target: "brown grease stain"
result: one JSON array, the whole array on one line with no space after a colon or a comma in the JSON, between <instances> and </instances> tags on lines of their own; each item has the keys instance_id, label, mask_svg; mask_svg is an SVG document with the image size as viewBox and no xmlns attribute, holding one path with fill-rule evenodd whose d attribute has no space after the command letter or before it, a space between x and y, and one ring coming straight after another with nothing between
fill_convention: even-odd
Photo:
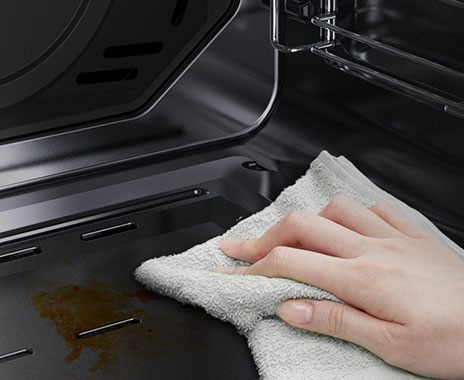
<instances>
[{"instance_id":1,"label":"brown grease stain","mask_svg":"<svg viewBox=\"0 0 464 380\"><path fill-rule=\"evenodd\" d=\"M31 303L43 318L49 319L55 326L58 334L63 338L67 347L71 350L66 359L69 363L80 357L84 348L98 354L98 360L88 371L95 372L115 363L117 356L118 339L110 332L87 338L77 339L77 333L120 321L136 316L124 311L136 298L139 302L146 303L159 299L159 295L143 290L129 292L115 291L110 284L102 283L94 283L90 285L69 285L58 288L52 291L39 292L31 298Z\"/></svg>"},{"instance_id":2,"label":"brown grease stain","mask_svg":"<svg viewBox=\"0 0 464 380\"><path fill-rule=\"evenodd\" d=\"M148 303L152 301L161 299L161 296L155 293L146 291L147 290L140 290L130 294L130 296L134 297L140 301L142 303Z\"/></svg>"}]
</instances>

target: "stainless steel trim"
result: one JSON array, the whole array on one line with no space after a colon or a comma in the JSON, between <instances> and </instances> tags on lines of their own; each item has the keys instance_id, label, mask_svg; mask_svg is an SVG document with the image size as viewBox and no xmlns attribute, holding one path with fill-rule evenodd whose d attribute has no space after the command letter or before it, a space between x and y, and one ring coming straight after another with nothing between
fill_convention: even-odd
<instances>
[{"instance_id":1,"label":"stainless steel trim","mask_svg":"<svg viewBox=\"0 0 464 380\"><path fill-rule=\"evenodd\" d=\"M456 94L447 93L445 89L438 85L420 84L414 83L414 78L409 78L405 75L392 75L386 70L382 72L370 67L368 63L357 62L355 57L346 58L339 55L331 49L338 45L337 37L341 36L351 40L359 42L373 49L413 63L425 70L434 70L433 74L442 75L443 82L464 80L464 72L413 54L356 33L336 25L337 17L337 0L319 0L322 14L315 16L311 19L312 24L320 28L320 41L315 43L293 47L281 43L279 20L281 9L281 0L272 0L271 13L271 41L274 48L281 52L290 53L309 51L336 64L340 70L353 74L365 80L384 87L401 92L423 102L438 108L453 116L464 118L464 99ZM455 5L463 5L452 0L440 0Z\"/></svg>"},{"instance_id":2,"label":"stainless steel trim","mask_svg":"<svg viewBox=\"0 0 464 380\"><path fill-rule=\"evenodd\" d=\"M293 53L305 51L309 51L317 44L315 43L304 45L291 47L281 43L279 38L280 34L279 16L281 7L281 0L271 0L271 43L275 49L281 52L286 53Z\"/></svg>"},{"instance_id":3,"label":"stainless steel trim","mask_svg":"<svg viewBox=\"0 0 464 380\"><path fill-rule=\"evenodd\" d=\"M336 19L337 0L321 0L321 9L323 10L327 25L335 25ZM321 41L327 44L333 43L336 37L335 32L329 28L321 28Z\"/></svg>"},{"instance_id":4,"label":"stainless steel trim","mask_svg":"<svg viewBox=\"0 0 464 380\"><path fill-rule=\"evenodd\" d=\"M438 70L464 78L464 73L445 66L440 64L404 51L383 43L371 39L345 29L331 23L335 18L333 13L312 17L312 22L313 24L322 28L330 30L337 34L362 43L370 47L390 54L395 55L407 60L433 69Z\"/></svg>"},{"instance_id":5,"label":"stainless steel trim","mask_svg":"<svg viewBox=\"0 0 464 380\"><path fill-rule=\"evenodd\" d=\"M321 57L337 63L342 70L358 76L367 81L393 89L399 89L406 94L413 96L419 100L433 105L440 108L444 111L451 115L464 118L464 102L456 102L444 97L410 84L402 80L380 72L370 68L346 59L330 52L325 47L316 47L312 49L312 53Z\"/></svg>"}]
</instances>

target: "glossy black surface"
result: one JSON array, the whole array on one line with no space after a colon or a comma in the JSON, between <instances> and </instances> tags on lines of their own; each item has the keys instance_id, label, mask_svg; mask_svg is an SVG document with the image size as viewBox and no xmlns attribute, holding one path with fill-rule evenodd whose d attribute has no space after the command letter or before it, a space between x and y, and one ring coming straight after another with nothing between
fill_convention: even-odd
<instances>
[{"instance_id":1,"label":"glossy black surface","mask_svg":"<svg viewBox=\"0 0 464 380\"><path fill-rule=\"evenodd\" d=\"M145 291L134 281L133 272L142 262L153 257L179 252L224 232L239 221L268 205L271 189L281 185L279 173L264 170L258 171L242 166L251 159L244 157L233 157L160 173L151 168L152 175L137 178L141 172L124 173L127 181L91 190L85 188L85 181L55 187L52 199L40 203L39 198L48 196L41 191L11 198L10 209L2 214L2 235L0 249L0 292L7 295L7 306L0 315L2 326L9 326L0 343L0 377L11 379L57 376L68 378L217 378L258 377L244 338L238 335L232 326L208 317L202 310L182 307L174 302ZM31 350L32 354L12 355L19 350ZM85 211L86 205L94 209Z\"/></svg>"},{"instance_id":2,"label":"glossy black surface","mask_svg":"<svg viewBox=\"0 0 464 380\"><path fill-rule=\"evenodd\" d=\"M19 254L0 263L0 288L7 305L0 317L5 332L0 343L0 377L15 379L33 378L45 371L59 377L96 378L258 378L245 340L230 326L212 319L200 310L183 308L172 300L138 298L133 295L141 289L132 276L132 270L147 258L179 252L222 232L242 217L261 209L285 187L302 175L323 148L335 155L343 154L377 184L425 214L460 245L464 245L464 188L463 121L340 72L308 53L282 57L284 89L280 94L278 108L266 127L251 139L167 157L143 156L167 148L238 132L252 124L267 104L273 88L273 52L268 41L268 11L260 0L243 2L241 13L150 114L144 118L118 126L118 136L111 135L105 127L80 130L75 135L70 127L50 140L50 135L37 136L1 146L0 197L1 232L0 255ZM102 306L117 313L115 320L97 317L83 331L134 317L143 321L108 333L109 351L93 350L91 340L84 339L88 349L78 359L68 360L74 348L68 345L52 319L39 315L37 295L68 295L74 291L92 294L79 307L99 312ZM39 184L27 185L27 180L110 162L116 159L127 160L126 164L43 181ZM306 33L317 33L309 26L290 21L287 26L288 38L296 40ZM113 229L119 232L88 241L81 239L85 235ZM97 302L98 296L107 294L113 300L122 299L124 307ZM110 352L114 360L96 368L101 352ZM152 125L163 126L174 133L154 133ZM4 361L2 355L22 351L26 352ZM22 251L38 248L32 255L22 256ZM116 228L128 224L137 226L128 230ZM255 170L254 161L264 170Z\"/></svg>"},{"instance_id":3,"label":"glossy black surface","mask_svg":"<svg viewBox=\"0 0 464 380\"><path fill-rule=\"evenodd\" d=\"M464 42L464 36L462 32L462 24L464 17L464 4L460 2L435 0L427 2L425 7L423 1L413 0L405 2L400 0L360 0L352 2L353 14L353 29L361 34L417 55L437 62L457 70L462 70L462 64L464 57L464 53L461 48Z\"/></svg>"},{"instance_id":4,"label":"glossy black surface","mask_svg":"<svg viewBox=\"0 0 464 380\"><path fill-rule=\"evenodd\" d=\"M388 88L404 93L456 116L462 115L462 103L464 99L464 75L462 62L464 57L461 47L464 41L461 26L464 21L464 7L462 2L443 0L428 1L426 7L422 1L390 1L367 0L363 1L341 1L337 14L337 24L347 31L355 33L358 37L341 36L337 38L338 46L330 49L331 52L348 61L374 71L371 75L354 66L347 68L347 63L338 63L340 69L361 77L366 80L381 83ZM382 78L382 74L388 76Z\"/></svg>"},{"instance_id":5,"label":"glossy black surface","mask_svg":"<svg viewBox=\"0 0 464 380\"><path fill-rule=\"evenodd\" d=\"M0 140L15 138L22 135L85 123L134 117L147 110L169 87L234 14L239 4L239 0L187 0L165 1L135 0L130 2L105 0L84 0L66 1L48 0L30 5L26 0L15 1L3 1L0 19L0 47L3 57L0 63Z\"/></svg>"}]
</instances>

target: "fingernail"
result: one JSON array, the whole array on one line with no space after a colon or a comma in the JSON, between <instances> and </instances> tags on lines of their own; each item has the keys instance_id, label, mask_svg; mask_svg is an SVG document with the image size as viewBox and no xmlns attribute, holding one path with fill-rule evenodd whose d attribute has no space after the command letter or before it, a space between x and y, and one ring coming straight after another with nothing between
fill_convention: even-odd
<instances>
[{"instance_id":1,"label":"fingernail","mask_svg":"<svg viewBox=\"0 0 464 380\"><path fill-rule=\"evenodd\" d=\"M277 311L277 315L282 319L291 324L307 324L311 322L313 314L313 306L310 302L297 300L292 300L284 303L278 307Z\"/></svg>"},{"instance_id":2,"label":"fingernail","mask_svg":"<svg viewBox=\"0 0 464 380\"><path fill-rule=\"evenodd\" d=\"M221 245L221 250L225 253L231 253L237 251L243 245L246 240L236 239L226 239L221 242L220 247Z\"/></svg>"}]
</instances>

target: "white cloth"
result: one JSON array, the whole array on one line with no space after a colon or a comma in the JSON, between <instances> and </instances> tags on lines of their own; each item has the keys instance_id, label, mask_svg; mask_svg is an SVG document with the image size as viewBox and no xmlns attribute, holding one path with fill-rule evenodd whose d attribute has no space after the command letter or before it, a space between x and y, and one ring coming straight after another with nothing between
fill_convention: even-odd
<instances>
[{"instance_id":1,"label":"white cloth","mask_svg":"<svg viewBox=\"0 0 464 380\"><path fill-rule=\"evenodd\" d=\"M219 242L225 238L239 238L244 239L257 237L291 211L304 209L317 213L334 195L342 194L359 201L367 207L379 202L386 202L394 205L411 219L440 238L457 254L464 257L463 250L442 234L434 225L418 212L375 186L344 157L335 158L323 151L305 175L292 186L286 189L270 206L241 222L223 235L191 249L182 254L152 259L142 264L136 271L136 278L148 288L161 294L175 298L181 302L203 307L209 314L235 325L240 333L246 336L261 378L270 379L415 379L419 377L390 366L369 352L351 343L292 328L275 317L276 307L285 300L293 298L335 299L331 294L311 286L284 279L268 278L257 276L242 276L219 274L209 270L215 267L237 265L236 261L225 256L219 249Z\"/></svg>"}]
</instances>

